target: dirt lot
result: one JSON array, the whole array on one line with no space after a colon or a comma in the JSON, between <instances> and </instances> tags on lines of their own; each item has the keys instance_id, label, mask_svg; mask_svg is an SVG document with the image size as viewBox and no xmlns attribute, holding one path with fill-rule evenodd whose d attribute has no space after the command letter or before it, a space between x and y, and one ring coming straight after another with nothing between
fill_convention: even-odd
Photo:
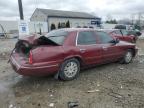
<instances>
[{"instance_id":1,"label":"dirt lot","mask_svg":"<svg viewBox=\"0 0 144 108\"><path fill-rule=\"evenodd\" d=\"M134 59L133 63L126 65L119 64L117 63L113 63L96 67L91 69L83 70L80 75L79 78L72 81L65 82L56 80L51 76L47 77L25 77L17 74L12 70L11 66L7 62L9 54L13 47L16 40L12 39L7 40L0 40L0 108L52 108L50 107L57 108L68 108L67 105L68 101L73 102L78 101L79 105L79 108L144 108L144 50L144 40L139 40L136 45L140 48L139 55ZM92 93L88 93L89 90Z\"/></svg>"}]
</instances>

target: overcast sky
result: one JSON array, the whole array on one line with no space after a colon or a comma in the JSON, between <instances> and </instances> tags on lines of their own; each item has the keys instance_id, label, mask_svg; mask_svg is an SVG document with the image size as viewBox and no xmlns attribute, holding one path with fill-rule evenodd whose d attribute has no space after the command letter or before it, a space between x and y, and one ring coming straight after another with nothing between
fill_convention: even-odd
<instances>
[{"instance_id":1,"label":"overcast sky","mask_svg":"<svg viewBox=\"0 0 144 108\"><path fill-rule=\"evenodd\" d=\"M120 19L123 18L130 18L131 14L135 14L140 13L138 12L144 13L144 0L22 0L25 19L29 19L33 12L34 12L35 8L44 8L60 10L80 11L85 12L91 13L94 15L96 15L103 18L103 19L107 19L107 16L114 18ZM0 0L0 20L19 20L18 1L19 0Z\"/></svg>"}]
</instances>

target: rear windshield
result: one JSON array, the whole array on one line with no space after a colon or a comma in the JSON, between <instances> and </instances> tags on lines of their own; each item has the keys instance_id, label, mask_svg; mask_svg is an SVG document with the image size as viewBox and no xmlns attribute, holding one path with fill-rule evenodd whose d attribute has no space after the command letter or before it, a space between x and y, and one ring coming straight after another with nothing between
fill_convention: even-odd
<instances>
[{"instance_id":1,"label":"rear windshield","mask_svg":"<svg viewBox=\"0 0 144 108\"><path fill-rule=\"evenodd\" d=\"M68 34L68 32L63 30L56 30L49 32L46 36L47 38L56 43L59 45L62 45L65 39Z\"/></svg>"}]
</instances>

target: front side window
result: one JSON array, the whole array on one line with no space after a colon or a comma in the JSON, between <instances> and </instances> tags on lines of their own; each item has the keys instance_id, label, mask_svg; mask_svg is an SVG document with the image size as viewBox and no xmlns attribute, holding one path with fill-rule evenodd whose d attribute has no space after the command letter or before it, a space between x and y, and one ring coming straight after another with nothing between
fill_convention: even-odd
<instances>
[{"instance_id":1,"label":"front side window","mask_svg":"<svg viewBox=\"0 0 144 108\"><path fill-rule=\"evenodd\" d=\"M95 33L98 35L96 36L98 36L101 43L105 44L106 43L110 43L113 39L111 36L104 32L99 31Z\"/></svg>"},{"instance_id":2,"label":"front side window","mask_svg":"<svg viewBox=\"0 0 144 108\"><path fill-rule=\"evenodd\" d=\"M77 40L77 44L80 45L87 45L96 44L96 37L94 32L92 31L81 31L83 32L79 32L78 39Z\"/></svg>"},{"instance_id":3,"label":"front side window","mask_svg":"<svg viewBox=\"0 0 144 108\"><path fill-rule=\"evenodd\" d=\"M121 31L124 36L129 34L128 33L126 30L125 30L121 30Z\"/></svg>"}]
</instances>

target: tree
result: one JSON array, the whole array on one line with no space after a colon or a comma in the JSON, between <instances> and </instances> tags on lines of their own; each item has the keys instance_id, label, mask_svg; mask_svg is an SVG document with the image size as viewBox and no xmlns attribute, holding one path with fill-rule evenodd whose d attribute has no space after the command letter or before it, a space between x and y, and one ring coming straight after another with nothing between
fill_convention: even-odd
<instances>
[{"instance_id":1,"label":"tree","mask_svg":"<svg viewBox=\"0 0 144 108\"><path fill-rule=\"evenodd\" d=\"M107 23L109 23L109 21L104 22Z\"/></svg>"},{"instance_id":2,"label":"tree","mask_svg":"<svg viewBox=\"0 0 144 108\"><path fill-rule=\"evenodd\" d=\"M112 23L115 24L117 24L117 22L115 18Z\"/></svg>"},{"instance_id":3,"label":"tree","mask_svg":"<svg viewBox=\"0 0 144 108\"><path fill-rule=\"evenodd\" d=\"M61 23L61 28L66 28L66 24L65 23Z\"/></svg>"},{"instance_id":4,"label":"tree","mask_svg":"<svg viewBox=\"0 0 144 108\"><path fill-rule=\"evenodd\" d=\"M55 24L52 23L51 26L51 30L52 30L56 29Z\"/></svg>"},{"instance_id":5,"label":"tree","mask_svg":"<svg viewBox=\"0 0 144 108\"><path fill-rule=\"evenodd\" d=\"M106 23L111 24L117 24L117 23L116 19L112 20L107 20Z\"/></svg>"},{"instance_id":6,"label":"tree","mask_svg":"<svg viewBox=\"0 0 144 108\"><path fill-rule=\"evenodd\" d=\"M60 21L58 24L58 29L62 28L61 27Z\"/></svg>"},{"instance_id":7,"label":"tree","mask_svg":"<svg viewBox=\"0 0 144 108\"><path fill-rule=\"evenodd\" d=\"M42 33L41 28L39 28L39 33L41 36Z\"/></svg>"},{"instance_id":8,"label":"tree","mask_svg":"<svg viewBox=\"0 0 144 108\"><path fill-rule=\"evenodd\" d=\"M113 19L111 15L112 14L107 14L106 18L107 16L106 20L107 18L107 21L109 21Z\"/></svg>"},{"instance_id":9,"label":"tree","mask_svg":"<svg viewBox=\"0 0 144 108\"><path fill-rule=\"evenodd\" d=\"M66 23L66 27L69 28L70 28L70 24L69 19Z\"/></svg>"}]
</instances>

